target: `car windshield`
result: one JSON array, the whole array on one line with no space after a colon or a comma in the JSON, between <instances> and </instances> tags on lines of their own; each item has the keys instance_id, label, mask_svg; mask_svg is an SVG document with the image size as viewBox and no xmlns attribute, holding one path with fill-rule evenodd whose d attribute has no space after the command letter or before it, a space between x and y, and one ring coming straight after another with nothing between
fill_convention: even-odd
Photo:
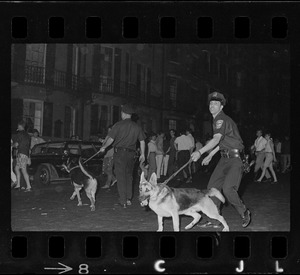
<instances>
[{"instance_id":1,"label":"car windshield","mask_svg":"<svg viewBox=\"0 0 300 275\"><path fill-rule=\"evenodd\" d=\"M70 143L67 145L69 153L71 154L78 155L80 154L80 150L79 145L78 143Z\"/></svg>"},{"instance_id":2,"label":"car windshield","mask_svg":"<svg viewBox=\"0 0 300 275\"><path fill-rule=\"evenodd\" d=\"M62 142L58 143L45 143L37 145L33 147L31 155L32 154L61 154L62 152L63 146L64 148L64 143L60 143Z\"/></svg>"}]
</instances>

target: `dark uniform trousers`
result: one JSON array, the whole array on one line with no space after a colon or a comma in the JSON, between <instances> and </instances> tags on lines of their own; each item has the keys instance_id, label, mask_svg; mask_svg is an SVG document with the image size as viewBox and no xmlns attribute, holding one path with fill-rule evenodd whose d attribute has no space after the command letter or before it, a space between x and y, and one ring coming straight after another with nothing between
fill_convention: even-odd
<instances>
[{"instance_id":1,"label":"dark uniform trousers","mask_svg":"<svg viewBox=\"0 0 300 275\"><path fill-rule=\"evenodd\" d=\"M134 151L116 150L115 149L114 158L114 169L117 180L117 184L118 192L120 197L119 199L121 204L126 204L126 200L132 198L133 180L134 159L135 153Z\"/></svg>"},{"instance_id":2,"label":"dark uniform trousers","mask_svg":"<svg viewBox=\"0 0 300 275\"><path fill-rule=\"evenodd\" d=\"M241 181L242 175L242 162L240 158L234 157L231 158L221 157L217 165L210 178L208 185L208 189L213 187L219 190L219 191L223 190L223 193L228 202L234 206L238 213L242 216L246 210L246 208L242 201L241 201L237 192ZM213 197L212 198L219 210L221 202L217 198Z\"/></svg>"},{"instance_id":3,"label":"dark uniform trousers","mask_svg":"<svg viewBox=\"0 0 300 275\"><path fill-rule=\"evenodd\" d=\"M180 168L189 161L190 157L190 151L188 150L182 150L178 151L178 168ZM180 179L184 179L184 170L187 176L188 177L192 175L189 175L189 172L188 167L186 167L178 174L178 178Z\"/></svg>"}]
</instances>

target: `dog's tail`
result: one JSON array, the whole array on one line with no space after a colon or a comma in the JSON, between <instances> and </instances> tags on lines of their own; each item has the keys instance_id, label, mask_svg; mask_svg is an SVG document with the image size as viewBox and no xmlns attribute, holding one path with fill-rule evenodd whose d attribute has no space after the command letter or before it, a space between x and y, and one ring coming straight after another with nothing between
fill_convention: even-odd
<instances>
[{"instance_id":1,"label":"dog's tail","mask_svg":"<svg viewBox=\"0 0 300 275\"><path fill-rule=\"evenodd\" d=\"M81 170L83 173L84 174L91 179L95 179L86 171L81 162L81 156L79 159L79 166Z\"/></svg>"},{"instance_id":2,"label":"dog's tail","mask_svg":"<svg viewBox=\"0 0 300 275\"><path fill-rule=\"evenodd\" d=\"M214 196L218 198L221 202L225 203L225 199L223 195L222 195L220 191L215 188L211 188L207 194L207 196L211 197Z\"/></svg>"}]
</instances>

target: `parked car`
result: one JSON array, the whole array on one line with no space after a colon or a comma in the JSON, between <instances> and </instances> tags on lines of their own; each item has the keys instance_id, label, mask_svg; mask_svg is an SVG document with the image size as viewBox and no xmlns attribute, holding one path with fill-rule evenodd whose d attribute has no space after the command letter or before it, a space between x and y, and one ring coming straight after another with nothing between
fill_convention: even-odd
<instances>
[{"instance_id":1,"label":"parked car","mask_svg":"<svg viewBox=\"0 0 300 275\"><path fill-rule=\"evenodd\" d=\"M52 181L65 180L69 179L69 174L62 169L61 165L67 162L68 158L77 163L80 156L85 167L97 177L101 175L103 159L104 154L100 153L87 162L83 162L95 154L101 147L101 142L96 142L73 140L66 141L56 141L41 143L34 146L31 152L31 164L28 168L28 174L34 177L34 183L37 184L47 185Z\"/></svg>"}]
</instances>

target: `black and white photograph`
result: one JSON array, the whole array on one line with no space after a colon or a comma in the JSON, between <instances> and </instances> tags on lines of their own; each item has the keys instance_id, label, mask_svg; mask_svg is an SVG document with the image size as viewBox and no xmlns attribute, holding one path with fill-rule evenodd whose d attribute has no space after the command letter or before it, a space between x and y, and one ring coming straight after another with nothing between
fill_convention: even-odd
<instances>
[{"instance_id":1,"label":"black and white photograph","mask_svg":"<svg viewBox=\"0 0 300 275\"><path fill-rule=\"evenodd\" d=\"M13 232L60 231L114 232L119 231L154 232L158 231L205 232L290 232L290 175L292 170L290 152L290 91L290 45L281 43L255 44L204 43L114 44L12 43L11 48L11 228Z\"/></svg>"}]
</instances>

